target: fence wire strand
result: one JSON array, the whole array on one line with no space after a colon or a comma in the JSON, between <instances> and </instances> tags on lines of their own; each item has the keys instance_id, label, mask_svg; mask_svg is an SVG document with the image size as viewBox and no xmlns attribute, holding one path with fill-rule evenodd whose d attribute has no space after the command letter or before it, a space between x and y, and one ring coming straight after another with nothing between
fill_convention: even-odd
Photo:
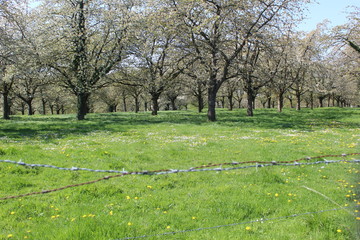
<instances>
[{"instance_id":1,"label":"fence wire strand","mask_svg":"<svg viewBox=\"0 0 360 240\"><path fill-rule=\"evenodd\" d=\"M178 173L202 172L205 171L226 171L250 168L256 168L274 166L297 166L306 165L327 164L344 162L351 163L360 163L360 160L327 160L312 162L298 162L300 161L323 158L328 157L344 157L354 155L360 155L360 153L350 153L352 154L330 155L326 155L315 157L309 157L295 160L291 161L281 161L277 162L275 161L269 162L253 161L241 162L237 162L218 164L200 165L202 166L195 167L188 169L168 169L149 171L129 172L125 171L121 171L120 174L107 176L91 181L75 184L65 186L58 188L23 194L11 196L1 197L0 200L3 200L19 198L34 195L44 194L59 191L66 189L71 188L92 184L102 181L125 176L130 175L160 175ZM46 167L55 168L59 170L66 170L75 171L79 169L83 170L84 168L63 168L50 165L32 164L27 164L23 162L18 162L7 160L1 160L2 162L16 164L29 167L37 166L35 167ZM242 166L236 167L231 167L223 168L224 165L236 165L245 164L247 163L256 163L253 165ZM97 170L87 169L94 171L115 171L113 170ZM216 168L209 168L214 167Z\"/></svg>"},{"instance_id":2,"label":"fence wire strand","mask_svg":"<svg viewBox=\"0 0 360 240\"><path fill-rule=\"evenodd\" d=\"M313 214L318 214L326 212L342 210L344 210L351 207L341 207L343 208L338 208L323 210L312 212L308 212L304 213L294 214L287 216L278 217L272 218L262 218L255 220L237 223L226 224L222 225L207 227L177 231L163 233L150 235L145 235L133 237L128 237L117 239L114 240L122 240L137 239L142 238L157 237L169 235L175 235L175 234L191 232L198 231L214 229L233 226L249 224L256 223L263 223L269 221L281 220L284 219L291 218L308 215Z\"/></svg>"},{"instance_id":3,"label":"fence wire strand","mask_svg":"<svg viewBox=\"0 0 360 240\"><path fill-rule=\"evenodd\" d=\"M125 174L129 173L128 171L110 170L92 169L86 168L74 167L68 168L45 164L29 164L22 161L4 160L0 160L0 162L14 164L32 168L34 167L47 168L51 168L59 170L72 171L84 171L104 173L118 173ZM302 161L308 161L316 159L332 157L344 157L351 156L360 155L360 153L349 153L351 154L331 155L325 155L313 157L307 157L289 161L274 161L270 162L274 165L279 164L290 163L294 163ZM229 162L224 163L212 164L203 165L191 168L194 169L200 169L220 166L220 167L228 165L234 165L251 164L253 163L261 165L262 164L268 164L269 161L245 161L241 162L233 162L229 163ZM172 170L166 169L162 170L152 171L150 172L166 172ZM142 172L147 172L146 170Z\"/></svg>"}]
</instances>

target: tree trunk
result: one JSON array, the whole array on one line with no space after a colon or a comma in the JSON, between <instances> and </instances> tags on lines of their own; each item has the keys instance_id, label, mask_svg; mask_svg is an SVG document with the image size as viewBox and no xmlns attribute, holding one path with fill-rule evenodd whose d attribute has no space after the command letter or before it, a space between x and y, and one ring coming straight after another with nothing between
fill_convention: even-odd
<instances>
[{"instance_id":1,"label":"tree trunk","mask_svg":"<svg viewBox=\"0 0 360 240\"><path fill-rule=\"evenodd\" d=\"M267 100L267 108L269 108L270 110L271 106L271 102L272 98L270 97L268 97Z\"/></svg>"},{"instance_id":2,"label":"tree trunk","mask_svg":"<svg viewBox=\"0 0 360 240\"><path fill-rule=\"evenodd\" d=\"M46 115L46 101L43 97L41 100L42 104L42 114L45 115Z\"/></svg>"},{"instance_id":3,"label":"tree trunk","mask_svg":"<svg viewBox=\"0 0 360 240\"><path fill-rule=\"evenodd\" d=\"M88 102L90 95L90 93L79 93L77 96L77 119L80 120L84 120L87 113L88 113L89 109Z\"/></svg>"},{"instance_id":4,"label":"tree trunk","mask_svg":"<svg viewBox=\"0 0 360 240\"><path fill-rule=\"evenodd\" d=\"M238 102L238 107L240 110L242 101L242 99L243 101L242 97L237 100Z\"/></svg>"},{"instance_id":5,"label":"tree trunk","mask_svg":"<svg viewBox=\"0 0 360 240\"><path fill-rule=\"evenodd\" d=\"M281 91L278 95L278 112L282 112L283 108L284 100L284 95L283 97L284 93L282 92Z\"/></svg>"},{"instance_id":6,"label":"tree trunk","mask_svg":"<svg viewBox=\"0 0 360 240\"><path fill-rule=\"evenodd\" d=\"M291 98L287 98L289 99L290 107L290 108L294 108L293 105L293 99Z\"/></svg>"},{"instance_id":7,"label":"tree trunk","mask_svg":"<svg viewBox=\"0 0 360 240\"><path fill-rule=\"evenodd\" d=\"M233 110L234 103L233 102L233 94L229 94L227 97L229 102L229 105L228 110L231 111Z\"/></svg>"},{"instance_id":8,"label":"tree trunk","mask_svg":"<svg viewBox=\"0 0 360 240\"><path fill-rule=\"evenodd\" d=\"M297 101L296 110L299 111L301 110L301 95L299 91L296 91L296 99Z\"/></svg>"},{"instance_id":9,"label":"tree trunk","mask_svg":"<svg viewBox=\"0 0 360 240\"><path fill-rule=\"evenodd\" d=\"M122 98L123 102L123 111L126 112L127 112L127 108L126 97L124 94Z\"/></svg>"},{"instance_id":10,"label":"tree trunk","mask_svg":"<svg viewBox=\"0 0 360 240\"><path fill-rule=\"evenodd\" d=\"M174 98L173 96L170 100L171 108L173 110L177 110L176 103L175 104L176 98L177 97Z\"/></svg>"},{"instance_id":11,"label":"tree trunk","mask_svg":"<svg viewBox=\"0 0 360 240\"><path fill-rule=\"evenodd\" d=\"M140 109L140 105L138 97L134 97L135 105L135 113L138 113Z\"/></svg>"},{"instance_id":12,"label":"tree trunk","mask_svg":"<svg viewBox=\"0 0 360 240\"><path fill-rule=\"evenodd\" d=\"M208 110L207 117L208 115L208 120L213 122L216 121L216 99L217 91L216 86L209 86L208 91Z\"/></svg>"},{"instance_id":13,"label":"tree trunk","mask_svg":"<svg viewBox=\"0 0 360 240\"><path fill-rule=\"evenodd\" d=\"M3 119L9 120L10 118L10 107L8 93L3 93Z\"/></svg>"},{"instance_id":14,"label":"tree trunk","mask_svg":"<svg viewBox=\"0 0 360 240\"><path fill-rule=\"evenodd\" d=\"M33 99L30 99L26 101L26 103L28 106L28 115L30 115L30 116L34 114L32 103Z\"/></svg>"},{"instance_id":15,"label":"tree trunk","mask_svg":"<svg viewBox=\"0 0 360 240\"><path fill-rule=\"evenodd\" d=\"M321 107L323 107L323 98L322 97L318 97L319 103L319 107L323 108Z\"/></svg>"},{"instance_id":16,"label":"tree trunk","mask_svg":"<svg viewBox=\"0 0 360 240\"><path fill-rule=\"evenodd\" d=\"M152 103L152 115L158 115L159 107L158 101L160 96L160 94L158 93L151 93L152 99L151 97Z\"/></svg>"},{"instance_id":17,"label":"tree trunk","mask_svg":"<svg viewBox=\"0 0 360 240\"><path fill-rule=\"evenodd\" d=\"M54 113L54 105L50 104L49 105L50 111L53 116Z\"/></svg>"},{"instance_id":18,"label":"tree trunk","mask_svg":"<svg viewBox=\"0 0 360 240\"><path fill-rule=\"evenodd\" d=\"M254 106L253 108L254 102L252 90L249 89L247 92L247 116L253 116L253 114Z\"/></svg>"},{"instance_id":19,"label":"tree trunk","mask_svg":"<svg viewBox=\"0 0 360 240\"><path fill-rule=\"evenodd\" d=\"M199 92L198 96L197 94L198 106L198 112L201 113L204 107L204 101L203 96L201 92Z\"/></svg>"}]
</instances>

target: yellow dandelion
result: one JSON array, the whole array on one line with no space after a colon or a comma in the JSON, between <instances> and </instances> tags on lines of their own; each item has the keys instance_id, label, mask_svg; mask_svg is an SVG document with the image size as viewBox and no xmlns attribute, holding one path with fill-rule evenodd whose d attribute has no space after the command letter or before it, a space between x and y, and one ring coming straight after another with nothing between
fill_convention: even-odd
<instances>
[{"instance_id":1,"label":"yellow dandelion","mask_svg":"<svg viewBox=\"0 0 360 240\"><path fill-rule=\"evenodd\" d=\"M9 234L8 233L7 238L12 238L13 236L13 234Z\"/></svg>"},{"instance_id":2,"label":"yellow dandelion","mask_svg":"<svg viewBox=\"0 0 360 240\"><path fill-rule=\"evenodd\" d=\"M192 219L193 220L195 220L197 218L193 216Z\"/></svg>"},{"instance_id":3,"label":"yellow dandelion","mask_svg":"<svg viewBox=\"0 0 360 240\"><path fill-rule=\"evenodd\" d=\"M140 198L138 197L133 198L136 200L137 200Z\"/></svg>"},{"instance_id":4,"label":"yellow dandelion","mask_svg":"<svg viewBox=\"0 0 360 240\"><path fill-rule=\"evenodd\" d=\"M113 211L111 211L110 210L109 215L113 215Z\"/></svg>"},{"instance_id":5,"label":"yellow dandelion","mask_svg":"<svg viewBox=\"0 0 360 240\"><path fill-rule=\"evenodd\" d=\"M148 185L147 188L152 189L152 186Z\"/></svg>"},{"instance_id":6,"label":"yellow dandelion","mask_svg":"<svg viewBox=\"0 0 360 240\"><path fill-rule=\"evenodd\" d=\"M55 216L51 216L51 219L55 219L57 217Z\"/></svg>"},{"instance_id":7,"label":"yellow dandelion","mask_svg":"<svg viewBox=\"0 0 360 240\"><path fill-rule=\"evenodd\" d=\"M31 233L31 230L28 230L25 232L30 233Z\"/></svg>"},{"instance_id":8,"label":"yellow dandelion","mask_svg":"<svg viewBox=\"0 0 360 240\"><path fill-rule=\"evenodd\" d=\"M132 226L134 224L130 222L127 223L128 226Z\"/></svg>"},{"instance_id":9,"label":"yellow dandelion","mask_svg":"<svg viewBox=\"0 0 360 240\"><path fill-rule=\"evenodd\" d=\"M73 218L72 217L71 222L73 222L77 219Z\"/></svg>"},{"instance_id":10,"label":"yellow dandelion","mask_svg":"<svg viewBox=\"0 0 360 240\"><path fill-rule=\"evenodd\" d=\"M292 200L288 200L288 203L292 202Z\"/></svg>"},{"instance_id":11,"label":"yellow dandelion","mask_svg":"<svg viewBox=\"0 0 360 240\"><path fill-rule=\"evenodd\" d=\"M346 195L347 198L351 197L351 195Z\"/></svg>"},{"instance_id":12,"label":"yellow dandelion","mask_svg":"<svg viewBox=\"0 0 360 240\"><path fill-rule=\"evenodd\" d=\"M280 195L277 193L276 192L274 196L277 197Z\"/></svg>"},{"instance_id":13,"label":"yellow dandelion","mask_svg":"<svg viewBox=\"0 0 360 240\"><path fill-rule=\"evenodd\" d=\"M24 236L24 239L28 239L29 237L28 236Z\"/></svg>"},{"instance_id":14,"label":"yellow dandelion","mask_svg":"<svg viewBox=\"0 0 360 240\"><path fill-rule=\"evenodd\" d=\"M81 216L84 218L85 218L88 216L86 215Z\"/></svg>"},{"instance_id":15,"label":"yellow dandelion","mask_svg":"<svg viewBox=\"0 0 360 240\"><path fill-rule=\"evenodd\" d=\"M170 229L172 227L168 226L167 225L166 229Z\"/></svg>"},{"instance_id":16,"label":"yellow dandelion","mask_svg":"<svg viewBox=\"0 0 360 240\"><path fill-rule=\"evenodd\" d=\"M360 217L356 217L356 220L360 220Z\"/></svg>"},{"instance_id":17,"label":"yellow dandelion","mask_svg":"<svg viewBox=\"0 0 360 240\"><path fill-rule=\"evenodd\" d=\"M245 230L250 231L251 229L250 225L249 227L248 225L245 229Z\"/></svg>"},{"instance_id":18,"label":"yellow dandelion","mask_svg":"<svg viewBox=\"0 0 360 240\"><path fill-rule=\"evenodd\" d=\"M167 211L162 212L165 214L167 214Z\"/></svg>"},{"instance_id":19,"label":"yellow dandelion","mask_svg":"<svg viewBox=\"0 0 360 240\"><path fill-rule=\"evenodd\" d=\"M11 214L9 215L14 215L16 213L13 211L9 213Z\"/></svg>"},{"instance_id":20,"label":"yellow dandelion","mask_svg":"<svg viewBox=\"0 0 360 240\"><path fill-rule=\"evenodd\" d=\"M129 200L132 198L130 196L126 196L126 199Z\"/></svg>"},{"instance_id":21,"label":"yellow dandelion","mask_svg":"<svg viewBox=\"0 0 360 240\"><path fill-rule=\"evenodd\" d=\"M337 229L337 232L340 233L343 231L341 229Z\"/></svg>"}]
</instances>

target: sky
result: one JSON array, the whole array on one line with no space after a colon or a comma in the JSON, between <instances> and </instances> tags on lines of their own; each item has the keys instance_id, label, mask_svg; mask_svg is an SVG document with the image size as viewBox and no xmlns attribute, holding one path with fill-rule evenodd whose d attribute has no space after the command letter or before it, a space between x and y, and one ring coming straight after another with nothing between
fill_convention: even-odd
<instances>
[{"instance_id":1,"label":"sky","mask_svg":"<svg viewBox=\"0 0 360 240\"><path fill-rule=\"evenodd\" d=\"M333 27L339 25L341 25L347 22L347 16L346 12L347 10L347 6L353 6L360 7L360 0L315 0L319 3L313 3L308 5L309 11L306 13L307 17L299 26L299 30L308 32L316 29L316 25L322 22L327 18L331 23L328 27Z\"/></svg>"}]
</instances>

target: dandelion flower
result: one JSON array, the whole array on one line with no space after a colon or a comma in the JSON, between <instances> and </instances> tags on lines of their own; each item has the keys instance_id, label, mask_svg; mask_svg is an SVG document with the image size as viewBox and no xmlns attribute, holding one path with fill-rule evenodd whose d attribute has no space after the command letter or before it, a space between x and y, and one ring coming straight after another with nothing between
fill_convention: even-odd
<instances>
[{"instance_id":1,"label":"dandelion flower","mask_svg":"<svg viewBox=\"0 0 360 240\"><path fill-rule=\"evenodd\" d=\"M280 195L277 193L276 192L274 196L277 197Z\"/></svg>"},{"instance_id":2,"label":"dandelion flower","mask_svg":"<svg viewBox=\"0 0 360 240\"><path fill-rule=\"evenodd\" d=\"M152 189L152 186L148 185L147 188Z\"/></svg>"},{"instance_id":3,"label":"dandelion flower","mask_svg":"<svg viewBox=\"0 0 360 240\"><path fill-rule=\"evenodd\" d=\"M137 200L140 198L138 197L133 198L136 200Z\"/></svg>"},{"instance_id":4,"label":"dandelion flower","mask_svg":"<svg viewBox=\"0 0 360 240\"><path fill-rule=\"evenodd\" d=\"M193 220L195 220L197 218L193 216L192 219Z\"/></svg>"},{"instance_id":5,"label":"dandelion flower","mask_svg":"<svg viewBox=\"0 0 360 240\"><path fill-rule=\"evenodd\" d=\"M113 211L111 211L110 210L109 215L113 215Z\"/></svg>"},{"instance_id":6,"label":"dandelion flower","mask_svg":"<svg viewBox=\"0 0 360 240\"><path fill-rule=\"evenodd\" d=\"M162 212L165 214L167 214L167 211Z\"/></svg>"},{"instance_id":7,"label":"dandelion flower","mask_svg":"<svg viewBox=\"0 0 360 240\"><path fill-rule=\"evenodd\" d=\"M248 225L245 229L248 231L252 230L251 229L250 225L249 227Z\"/></svg>"},{"instance_id":8,"label":"dandelion flower","mask_svg":"<svg viewBox=\"0 0 360 240\"><path fill-rule=\"evenodd\" d=\"M130 196L126 196L126 199L129 200L132 198Z\"/></svg>"},{"instance_id":9,"label":"dandelion flower","mask_svg":"<svg viewBox=\"0 0 360 240\"><path fill-rule=\"evenodd\" d=\"M133 223L129 222L126 224L129 226L133 225Z\"/></svg>"},{"instance_id":10,"label":"dandelion flower","mask_svg":"<svg viewBox=\"0 0 360 240\"><path fill-rule=\"evenodd\" d=\"M337 232L340 233L343 231L341 229L337 229Z\"/></svg>"},{"instance_id":11,"label":"dandelion flower","mask_svg":"<svg viewBox=\"0 0 360 240\"><path fill-rule=\"evenodd\" d=\"M7 238L12 238L13 236L13 234L9 234L8 233Z\"/></svg>"},{"instance_id":12,"label":"dandelion flower","mask_svg":"<svg viewBox=\"0 0 360 240\"><path fill-rule=\"evenodd\" d=\"M16 213L13 211L9 213L11 214L9 215L14 215Z\"/></svg>"},{"instance_id":13,"label":"dandelion flower","mask_svg":"<svg viewBox=\"0 0 360 240\"><path fill-rule=\"evenodd\" d=\"M360 220L360 217L356 217L356 220Z\"/></svg>"},{"instance_id":14,"label":"dandelion flower","mask_svg":"<svg viewBox=\"0 0 360 240\"><path fill-rule=\"evenodd\" d=\"M168 226L167 225L166 229L170 229L172 227Z\"/></svg>"}]
</instances>

